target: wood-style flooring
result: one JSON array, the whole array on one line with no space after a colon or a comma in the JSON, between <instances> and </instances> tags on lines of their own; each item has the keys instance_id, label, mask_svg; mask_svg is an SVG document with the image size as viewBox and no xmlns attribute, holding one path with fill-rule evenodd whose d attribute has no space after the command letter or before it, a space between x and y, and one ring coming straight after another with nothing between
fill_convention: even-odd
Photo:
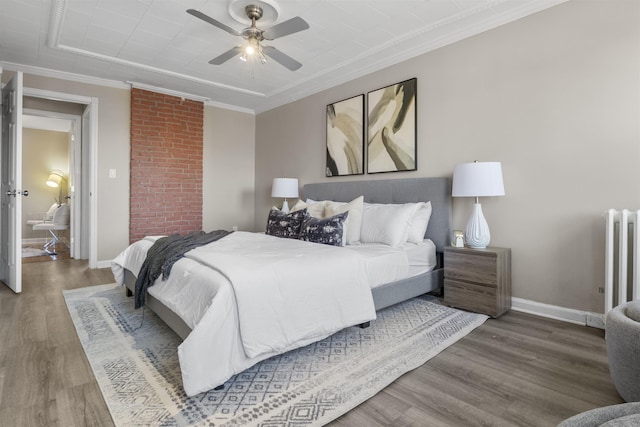
<instances>
[{"instance_id":1,"label":"wood-style flooring","mask_svg":"<svg viewBox=\"0 0 640 427\"><path fill-rule=\"evenodd\" d=\"M48 254L44 254L40 256L23 257L22 262L23 264L36 262L53 261L70 259L70 248L63 243L59 242L59 243L50 249ZM38 250L42 250L43 244L23 244L23 248L30 248Z\"/></svg>"},{"instance_id":2,"label":"wood-style flooring","mask_svg":"<svg viewBox=\"0 0 640 427\"><path fill-rule=\"evenodd\" d=\"M337 426L554 426L562 420L585 410L622 402L610 379L603 331L510 311L500 318L491 320L417 369L404 375L375 396L331 424ZM0 284L0 426L113 426L111 418L78 339L62 295L62 290L114 282L110 269L89 270L85 261L69 260L23 264L23 294L17 295Z\"/></svg>"}]
</instances>

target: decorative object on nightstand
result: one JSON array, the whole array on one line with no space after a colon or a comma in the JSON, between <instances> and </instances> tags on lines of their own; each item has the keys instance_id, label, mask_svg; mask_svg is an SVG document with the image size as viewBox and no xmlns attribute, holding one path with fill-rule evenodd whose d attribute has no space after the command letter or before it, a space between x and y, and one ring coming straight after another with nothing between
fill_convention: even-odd
<instances>
[{"instance_id":1,"label":"decorative object on nightstand","mask_svg":"<svg viewBox=\"0 0 640 427\"><path fill-rule=\"evenodd\" d=\"M273 180L271 197L284 198L283 206L281 210L286 213L289 213L289 208L287 198L291 198L298 197L298 179L292 178L274 178Z\"/></svg>"},{"instance_id":2,"label":"decorative object on nightstand","mask_svg":"<svg viewBox=\"0 0 640 427\"><path fill-rule=\"evenodd\" d=\"M481 205L479 202L479 197L493 196L501 196L505 195L501 166L501 162L477 162L471 163L458 164L454 169L453 176L452 197L475 197L475 202L473 211L467 224L465 237L467 245L473 248L486 248L490 241L490 234L488 225L483 214Z\"/></svg>"},{"instance_id":3,"label":"decorative object on nightstand","mask_svg":"<svg viewBox=\"0 0 640 427\"><path fill-rule=\"evenodd\" d=\"M498 317L511 308L511 249L507 248L490 247L483 249L460 248L446 247L444 251L444 302L448 305L488 315L492 317Z\"/></svg>"},{"instance_id":4,"label":"decorative object on nightstand","mask_svg":"<svg viewBox=\"0 0 640 427\"><path fill-rule=\"evenodd\" d=\"M451 246L456 247L464 247L464 241L463 232L459 230L454 230L453 235Z\"/></svg>"}]
</instances>

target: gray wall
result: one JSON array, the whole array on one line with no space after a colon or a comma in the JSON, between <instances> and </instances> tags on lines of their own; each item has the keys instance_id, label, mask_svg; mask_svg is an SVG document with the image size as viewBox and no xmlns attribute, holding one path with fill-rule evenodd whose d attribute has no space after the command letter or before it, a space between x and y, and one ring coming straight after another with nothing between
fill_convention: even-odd
<instances>
[{"instance_id":1,"label":"gray wall","mask_svg":"<svg viewBox=\"0 0 640 427\"><path fill-rule=\"evenodd\" d=\"M203 178L203 229L207 231L215 229L230 229L235 225L241 230L252 230L254 213L255 147L255 115L231 111L205 105L204 117Z\"/></svg>"},{"instance_id":2,"label":"gray wall","mask_svg":"<svg viewBox=\"0 0 640 427\"><path fill-rule=\"evenodd\" d=\"M84 96L98 97L99 101L97 193L98 201L98 262L106 264L128 245L129 225L130 121L130 90L88 84L25 74L24 86ZM250 230L253 226L254 208L253 204L255 119L253 115L204 106L204 140L203 225L205 229L228 228L236 224L240 229ZM109 169L116 169L117 176L114 180L108 177Z\"/></svg>"},{"instance_id":3,"label":"gray wall","mask_svg":"<svg viewBox=\"0 0 640 427\"><path fill-rule=\"evenodd\" d=\"M130 92L129 90L24 74L24 86L28 87L84 96L99 98L98 113L98 135L97 200L98 207L97 218L98 225L97 236L97 258L99 262L113 259L128 243L129 199L129 178ZM118 178L112 179L108 178L108 169L116 169Z\"/></svg>"},{"instance_id":4,"label":"gray wall","mask_svg":"<svg viewBox=\"0 0 640 427\"><path fill-rule=\"evenodd\" d=\"M269 194L273 177L298 177L301 184L341 178L325 178L325 105L416 76L418 80L418 171L342 178L346 180L404 178L423 176L450 176L456 163L475 161L502 161L507 196L481 199L492 234L492 245L513 248L513 296L574 309L602 312L603 299L596 289L604 283L604 210L610 208L640 208L640 48L640 2L633 0L584 0L568 2L512 23L256 116L255 228L263 230L269 207L274 203ZM454 228L464 229L472 206L472 199L454 199Z\"/></svg>"}]
</instances>

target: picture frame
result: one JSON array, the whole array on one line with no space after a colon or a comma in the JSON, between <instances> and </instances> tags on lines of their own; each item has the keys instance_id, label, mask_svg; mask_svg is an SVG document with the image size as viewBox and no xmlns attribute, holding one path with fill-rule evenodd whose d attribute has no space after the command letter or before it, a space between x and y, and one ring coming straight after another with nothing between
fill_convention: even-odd
<instances>
[{"instance_id":1,"label":"picture frame","mask_svg":"<svg viewBox=\"0 0 640 427\"><path fill-rule=\"evenodd\" d=\"M388 172L409 171L417 171L417 78L413 78L372 91L367 93L367 115L368 119L367 134L367 173L371 174Z\"/></svg>"},{"instance_id":2,"label":"picture frame","mask_svg":"<svg viewBox=\"0 0 640 427\"><path fill-rule=\"evenodd\" d=\"M364 174L364 93L327 105L326 110L326 177Z\"/></svg>"}]
</instances>

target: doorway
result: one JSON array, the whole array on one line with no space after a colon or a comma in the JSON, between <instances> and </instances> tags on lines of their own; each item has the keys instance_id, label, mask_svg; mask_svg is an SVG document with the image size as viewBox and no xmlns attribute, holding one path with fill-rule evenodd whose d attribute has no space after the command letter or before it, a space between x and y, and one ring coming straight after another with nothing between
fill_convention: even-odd
<instances>
[{"instance_id":1,"label":"doorway","mask_svg":"<svg viewBox=\"0 0 640 427\"><path fill-rule=\"evenodd\" d=\"M58 208L71 212L70 206L75 202L71 189L75 190L74 169L80 162L72 162L72 153L77 152L76 145L82 146L80 127L83 105L71 105L66 109L77 110L77 114L71 114L30 109L26 107L34 103L32 99L25 97L24 102L22 127L23 131L22 181L23 187L29 189L29 197L23 198L22 221L22 263L62 260L79 257L73 244L77 239L78 229L70 227L73 222L69 216L53 215ZM46 228L54 225L56 229L50 231ZM61 224L52 224L54 219Z\"/></svg>"},{"instance_id":2,"label":"doorway","mask_svg":"<svg viewBox=\"0 0 640 427\"><path fill-rule=\"evenodd\" d=\"M90 268L97 268L97 178L98 98L31 88L24 88L25 103L26 111L32 114L37 114L50 119L63 119L71 121L69 164L69 189L71 214L69 243L72 256L78 259L88 259Z\"/></svg>"},{"instance_id":3,"label":"doorway","mask_svg":"<svg viewBox=\"0 0 640 427\"><path fill-rule=\"evenodd\" d=\"M2 151L0 172L2 172L2 208L0 214L2 225L0 229L0 243L3 247L0 266L0 280L16 293L21 293L22 264L20 255L22 243L22 200L28 196L28 190L22 186L22 127L23 99L27 97L64 104L75 103L84 106L81 118L81 128L83 145L78 164L82 167L71 167L75 174L76 186L82 182L82 190L78 194L79 201L74 204L74 219L71 226L82 230L82 239L75 239L72 246L80 258L89 260L89 268L97 268L97 152L98 98L23 87L23 72L17 71L2 86ZM4 76L0 65L0 78ZM71 160L76 159L76 155L72 153Z\"/></svg>"}]
</instances>

